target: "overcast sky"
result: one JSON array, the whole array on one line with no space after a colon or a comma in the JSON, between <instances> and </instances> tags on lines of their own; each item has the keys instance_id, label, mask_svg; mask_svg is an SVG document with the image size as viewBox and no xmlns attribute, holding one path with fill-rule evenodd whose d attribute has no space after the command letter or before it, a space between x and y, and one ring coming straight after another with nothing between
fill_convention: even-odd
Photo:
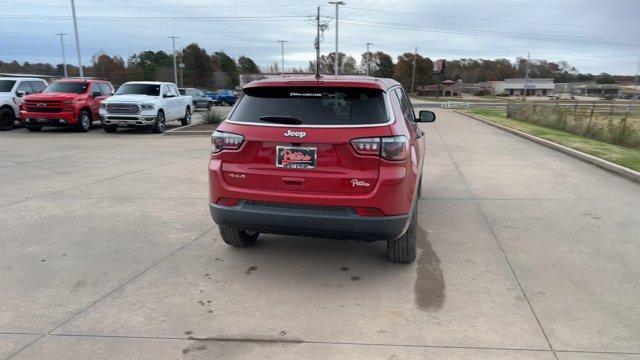
<instances>
[{"instance_id":1,"label":"overcast sky","mask_svg":"<svg viewBox=\"0 0 640 360\"><path fill-rule=\"evenodd\" d=\"M508 58L512 61L530 51L532 58L556 61L565 60L582 72L624 74L636 74L640 52L640 0L455 0L344 0L347 4L340 8L340 51L354 55L359 62L367 42L373 42L372 51L385 51L395 57L417 46L420 54L432 58ZM334 50L335 44L335 8L326 1L302 0L293 1L281 0L76 0L83 64L89 64L91 56L100 51L124 57L147 49L171 51L170 35L180 36L178 47L195 41L210 53L222 49L235 58L241 55L250 56L263 68L280 59L280 46L276 40L287 40L285 51L285 67L306 66L314 56L313 43L316 29L304 17L314 15L318 4L323 14L331 19L322 44L323 54ZM0 60L61 63L59 42L54 33L68 33L66 40L67 61L77 65L70 0L5 0L3 6L3 23L0 30Z\"/></svg>"}]
</instances>

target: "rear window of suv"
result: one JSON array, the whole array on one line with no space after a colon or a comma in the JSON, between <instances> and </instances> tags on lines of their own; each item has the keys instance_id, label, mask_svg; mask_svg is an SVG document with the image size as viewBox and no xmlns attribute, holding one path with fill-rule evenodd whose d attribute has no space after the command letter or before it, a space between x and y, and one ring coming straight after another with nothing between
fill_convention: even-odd
<instances>
[{"instance_id":1,"label":"rear window of suv","mask_svg":"<svg viewBox=\"0 0 640 360\"><path fill-rule=\"evenodd\" d=\"M258 123L265 122L288 123L280 120L291 120L290 124L309 125L355 125L380 124L388 121L383 91L375 89L342 87L258 87L245 89L244 94L230 117L231 121Z\"/></svg>"}]
</instances>

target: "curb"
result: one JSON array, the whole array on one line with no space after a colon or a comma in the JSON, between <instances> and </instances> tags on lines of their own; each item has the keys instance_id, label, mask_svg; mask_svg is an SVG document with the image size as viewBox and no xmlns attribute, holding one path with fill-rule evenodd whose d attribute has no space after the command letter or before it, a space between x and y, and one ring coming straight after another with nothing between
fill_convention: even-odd
<instances>
[{"instance_id":1,"label":"curb","mask_svg":"<svg viewBox=\"0 0 640 360\"><path fill-rule=\"evenodd\" d=\"M526 133L491 121L471 114L464 113L459 111L454 111L457 113L471 118L508 132L539 144L567 154L573 157L624 177L635 182L640 183L640 172L636 171L588 154L538 137Z\"/></svg>"},{"instance_id":2,"label":"curb","mask_svg":"<svg viewBox=\"0 0 640 360\"><path fill-rule=\"evenodd\" d=\"M175 128L164 132L163 135L168 136L211 136L211 135L215 129L214 127L212 130L188 130L188 129L197 125L201 125L201 123L193 124L185 126Z\"/></svg>"}]
</instances>

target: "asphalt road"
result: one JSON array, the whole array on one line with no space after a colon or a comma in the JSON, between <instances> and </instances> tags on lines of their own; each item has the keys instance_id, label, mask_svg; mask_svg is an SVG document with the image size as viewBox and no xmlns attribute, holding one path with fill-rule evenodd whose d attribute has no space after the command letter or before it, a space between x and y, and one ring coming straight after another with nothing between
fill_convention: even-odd
<instances>
[{"instance_id":1,"label":"asphalt road","mask_svg":"<svg viewBox=\"0 0 640 360\"><path fill-rule=\"evenodd\" d=\"M256 247L238 250L223 244L207 209L208 137L172 137L132 131L107 134L98 129L85 134L57 130L31 134L22 129L0 133L0 358L27 359L326 359L640 359L640 186L575 159L452 112L438 110L438 123L426 125L428 152L420 211L420 257L408 267L385 261L385 243L368 244L283 236L263 236Z\"/></svg>"}]
</instances>

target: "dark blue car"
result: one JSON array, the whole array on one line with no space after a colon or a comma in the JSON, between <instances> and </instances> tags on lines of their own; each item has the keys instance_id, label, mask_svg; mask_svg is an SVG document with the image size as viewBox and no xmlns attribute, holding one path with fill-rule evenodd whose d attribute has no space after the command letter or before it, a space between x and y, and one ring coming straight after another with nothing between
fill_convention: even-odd
<instances>
[{"instance_id":1,"label":"dark blue car","mask_svg":"<svg viewBox=\"0 0 640 360\"><path fill-rule=\"evenodd\" d=\"M213 99L216 104L221 105L231 105L235 104L237 97L235 91L225 89L221 89L214 92L210 91L205 92L205 94Z\"/></svg>"}]
</instances>

